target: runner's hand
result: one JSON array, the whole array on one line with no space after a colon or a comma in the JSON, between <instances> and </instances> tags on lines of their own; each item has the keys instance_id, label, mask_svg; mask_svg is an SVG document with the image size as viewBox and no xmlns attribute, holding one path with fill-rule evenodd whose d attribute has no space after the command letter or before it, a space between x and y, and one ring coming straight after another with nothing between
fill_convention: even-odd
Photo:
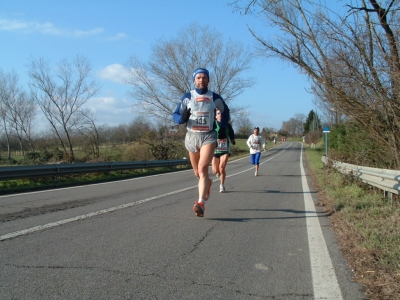
<instances>
[{"instance_id":1,"label":"runner's hand","mask_svg":"<svg viewBox=\"0 0 400 300\"><path fill-rule=\"evenodd\" d=\"M182 116L182 122L184 123L188 122L189 118L191 114L191 112L190 114L191 108L190 108L187 110L183 111Z\"/></svg>"}]
</instances>

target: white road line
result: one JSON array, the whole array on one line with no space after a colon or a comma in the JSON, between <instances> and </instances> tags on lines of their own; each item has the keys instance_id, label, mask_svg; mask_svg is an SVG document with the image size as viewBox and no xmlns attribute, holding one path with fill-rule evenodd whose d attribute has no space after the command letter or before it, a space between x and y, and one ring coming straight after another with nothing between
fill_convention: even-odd
<instances>
[{"instance_id":1,"label":"white road line","mask_svg":"<svg viewBox=\"0 0 400 300\"><path fill-rule=\"evenodd\" d=\"M115 181L111 181L109 182L95 183L86 185L74 186L55 189L38 191L32 192L21 193L17 194L7 195L0 196L0 198L5 198L14 197L22 195L32 194L47 193L55 191L63 190L76 189L85 188L90 185L90 186L103 185L112 184L116 183ZM166 176L171 174L169 173L165 173L163 174L159 174L151 175L140 177L132 178L128 179L118 180L118 183L122 182L138 180L151 177ZM188 170L183 170L179 172L184 172L191 171L190 169Z\"/></svg>"},{"instance_id":2,"label":"white road line","mask_svg":"<svg viewBox=\"0 0 400 300\"><path fill-rule=\"evenodd\" d=\"M309 187L306 178L302 160L303 146L301 146L300 165L306 215L307 232L310 252L311 269L313 281L314 299L327 299L338 300L343 299L341 292L327 247L326 242L323 236L317 213L311 196ZM14 238L23 235L84 219L103 214L134 206L143 203L180 193L197 187L197 185L190 187L129 203L114 207L109 208L52 223L37 226L27 229L10 233L0 236L0 241ZM227 176L228 178L254 169L252 167L242 171ZM274 156L259 164L263 164L271 160L285 151L283 150Z\"/></svg>"},{"instance_id":3,"label":"white road line","mask_svg":"<svg viewBox=\"0 0 400 300\"><path fill-rule=\"evenodd\" d=\"M86 214L77 216L72 218L66 219L60 221L37 226L31 228L10 233L0 236L0 241L2 241L13 238L23 235L42 230L55 227L61 225L72 222L100 215L111 212L130 207L154 200L162 198L168 196L180 193L197 187L197 185L175 191L155 196L141 200L129 203L114 207L109 208Z\"/></svg>"},{"instance_id":4,"label":"white road line","mask_svg":"<svg viewBox=\"0 0 400 300\"><path fill-rule=\"evenodd\" d=\"M226 176L226 178L238 175L239 174L244 173L251 170L254 170L254 167L253 166L249 168L239 172L231 174ZM281 150L280 152L266 160L260 163L260 165L261 165L271 160L284 152L285 152L285 149ZM212 182L219 181L219 179L214 179L216 180L212 180L214 181Z\"/></svg>"},{"instance_id":5,"label":"white road line","mask_svg":"<svg viewBox=\"0 0 400 300\"><path fill-rule=\"evenodd\" d=\"M144 199L114 207L109 208L86 214L67 219L62 220L55 222L37 226L22 230L10 233L0 236L0 241L2 241L38 231L51 228L65 224L99 215L111 212L130 207L143 203L162 198L168 196L180 193L198 187L197 185L193 186L182 189L176 191L163 194ZM286 150L282 150L276 155L259 164L263 164L271 160L285 151ZM248 171L253 169L253 167L249 168L249 169L229 175L228 177L234 176ZM138 178L124 180L127 181L140 179ZM168 174L162 174L158 175L152 175L155 176L160 176ZM107 184L109 183L100 183L97 185ZM41 191L36 193L47 192L45 191ZM71 189L69 188L61 188L64 189ZM78 187L71 187L74 188L80 188ZM220 180L217 179L213 181ZM16 196L15 194L11 196Z\"/></svg>"},{"instance_id":6,"label":"white road line","mask_svg":"<svg viewBox=\"0 0 400 300\"><path fill-rule=\"evenodd\" d=\"M303 144L301 147L300 161L300 165L306 217L307 231L310 255L310 259L313 283L314 299L327 299L338 300L343 299L341 292L327 247L320 224L318 214L315 208L313 200L311 196L310 191L305 174L302 158L303 152Z\"/></svg>"}]
</instances>

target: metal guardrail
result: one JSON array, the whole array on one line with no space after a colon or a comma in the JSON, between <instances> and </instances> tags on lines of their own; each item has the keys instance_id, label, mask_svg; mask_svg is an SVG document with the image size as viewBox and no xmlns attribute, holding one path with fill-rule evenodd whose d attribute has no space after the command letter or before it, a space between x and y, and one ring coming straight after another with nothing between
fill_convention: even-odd
<instances>
[{"instance_id":1,"label":"metal guardrail","mask_svg":"<svg viewBox=\"0 0 400 300\"><path fill-rule=\"evenodd\" d=\"M147 161L131 162L116 162L94 163L86 163L50 165L21 166L13 167L0 167L0 181L26 178L43 177L49 176L56 177L62 175L67 175L81 173L104 172L150 168L165 167L171 166L186 165L190 162L186 159L182 159L180 160Z\"/></svg>"},{"instance_id":2,"label":"metal guardrail","mask_svg":"<svg viewBox=\"0 0 400 300\"><path fill-rule=\"evenodd\" d=\"M376 187L384 191L385 196L390 197L389 193L394 194L400 194L400 170L393 170L374 168L361 166L345 163L340 162L328 159L326 156L322 156L322 161L326 164L331 163L333 167L343 174L354 176L358 178L364 182L368 184Z\"/></svg>"}]
</instances>

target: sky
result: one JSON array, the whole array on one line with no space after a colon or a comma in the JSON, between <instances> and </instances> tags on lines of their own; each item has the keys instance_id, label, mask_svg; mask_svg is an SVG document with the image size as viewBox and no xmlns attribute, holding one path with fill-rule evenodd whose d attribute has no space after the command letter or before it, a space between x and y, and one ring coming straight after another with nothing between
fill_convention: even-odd
<instances>
[{"instance_id":1,"label":"sky","mask_svg":"<svg viewBox=\"0 0 400 300\"><path fill-rule=\"evenodd\" d=\"M123 80L125 73L123 68L130 56L135 56L144 61L148 61L152 48L159 39L176 38L179 31L194 23L207 25L223 35L224 40L231 40L252 46L257 43L247 28L248 26L264 35L275 34L274 30L253 17L243 16L236 12L228 4L233 0L168 0L115 0L111 1L87 0L0 0L0 69L4 72L15 71L19 76L19 84L28 89L27 63L32 59L45 58L53 66L65 59L71 60L78 55L88 58L91 64L94 77L101 87L100 92L86 103L94 111L97 125L117 126L130 123L137 115L133 109L134 100L127 95L130 88ZM276 58L270 59L256 58L250 70L243 76L255 78L257 84L247 89L235 99L234 103L238 106L247 106L249 120L254 126L280 129L283 123L298 114L307 115L314 107L313 103L314 95L309 93L310 85L306 76L287 63Z\"/></svg>"}]
</instances>

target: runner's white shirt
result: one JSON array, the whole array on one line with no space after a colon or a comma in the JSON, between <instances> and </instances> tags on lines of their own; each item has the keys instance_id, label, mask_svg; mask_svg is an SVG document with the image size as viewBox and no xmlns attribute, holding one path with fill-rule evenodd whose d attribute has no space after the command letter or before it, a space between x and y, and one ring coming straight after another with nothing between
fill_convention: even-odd
<instances>
[{"instance_id":1,"label":"runner's white shirt","mask_svg":"<svg viewBox=\"0 0 400 300\"><path fill-rule=\"evenodd\" d=\"M250 154L254 154L262 151L262 148L265 144L265 139L260 135L257 136L253 134L251 135L250 135L247 141L247 144L250 149Z\"/></svg>"},{"instance_id":2,"label":"runner's white shirt","mask_svg":"<svg viewBox=\"0 0 400 300\"><path fill-rule=\"evenodd\" d=\"M187 109L191 108L191 114L189 119L187 123L187 130L190 132L194 132L205 133L213 130L215 115L215 109L218 108L223 114L224 110L224 105L222 100L220 97L213 101L213 92L209 91L204 94L198 94L195 89L190 92L191 97L182 100L181 110L182 112Z\"/></svg>"}]
</instances>

